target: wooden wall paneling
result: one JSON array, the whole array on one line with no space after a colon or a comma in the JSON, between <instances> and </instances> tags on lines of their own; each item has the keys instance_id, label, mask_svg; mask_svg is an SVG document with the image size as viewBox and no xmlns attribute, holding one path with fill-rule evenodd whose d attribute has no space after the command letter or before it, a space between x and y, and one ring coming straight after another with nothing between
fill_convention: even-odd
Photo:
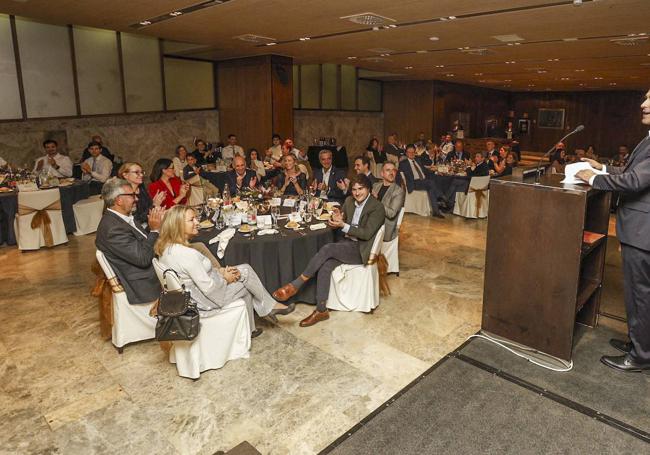
<instances>
[{"instance_id":1,"label":"wooden wall paneling","mask_svg":"<svg viewBox=\"0 0 650 455\"><path fill-rule=\"evenodd\" d=\"M20 57L19 43L18 42L16 27L15 16L11 15L10 18L10 23L11 31L15 62L18 85L21 105L22 116L23 120L27 118L26 100L25 96ZM78 95L77 98L78 101Z\"/></svg>"},{"instance_id":2,"label":"wooden wall paneling","mask_svg":"<svg viewBox=\"0 0 650 455\"><path fill-rule=\"evenodd\" d=\"M385 129L385 134L397 133L400 141L407 142L413 141L419 132L424 131L427 136L431 136L434 117L434 107L431 102L434 96L433 85L432 81L391 81L383 83L383 104Z\"/></svg>"},{"instance_id":3,"label":"wooden wall paneling","mask_svg":"<svg viewBox=\"0 0 650 455\"><path fill-rule=\"evenodd\" d=\"M293 69L292 71L293 62L291 58L279 56L271 56L271 64L272 68L271 75L272 109L272 132L268 135L265 147L268 147L271 143L271 134L276 133L285 138L289 137L294 138L293 113L293 82Z\"/></svg>"}]
</instances>

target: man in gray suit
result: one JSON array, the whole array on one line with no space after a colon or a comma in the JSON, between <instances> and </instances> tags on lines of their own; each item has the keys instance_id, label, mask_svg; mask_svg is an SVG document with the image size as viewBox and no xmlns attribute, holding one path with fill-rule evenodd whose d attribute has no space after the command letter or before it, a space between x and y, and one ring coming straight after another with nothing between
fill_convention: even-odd
<instances>
[{"instance_id":1,"label":"man in gray suit","mask_svg":"<svg viewBox=\"0 0 650 455\"><path fill-rule=\"evenodd\" d=\"M137 195L126 180L111 177L104 185L102 189L102 198L108 208L101 219L97 230L95 243L98 250L102 251L113 268L125 291L130 304L147 303L155 301L160 295L161 287L152 265L154 254L153 246L158 237L158 233L164 213L164 209L157 207L152 208L148 216L148 224L150 231L146 231L137 226L133 219L132 212L137 202Z\"/></svg>"},{"instance_id":2,"label":"man in gray suit","mask_svg":"<svg viewBox=\"0 0 650 455\"><path fill-rule=\"evenodd\" d=\"M404 205L405 197L405 191L395 182L397 170L394 162L386 162L382 168L382 180L373 184L372 193L384 206L385 212L385 228L384 241L388 242L396 238L398 234L397 223L399 214Z\"/></svg>"},{"instance_id":3,"label":"man in gray suit","mask_svg":"<svg viewBox=\"0 0 650 455\"><path fill-rule=\"evenodd\" d=\"M597 175L591 170L581 170L575 175L597 189L620 193L619 204L617 215L617 235L621 244L624 279L624 294L630 342L614 339L610 340L610 345L626 354L622 356L604 356L600 359L605 365L620 371L650 373L650 136L646 136L637 146L624 167L605 166L593 160L584 158L593 168L606 171L610 175ZM650 127L650 91L648 91L645 100L641 105L643 125Z\"/></svg>"}]
</instances>

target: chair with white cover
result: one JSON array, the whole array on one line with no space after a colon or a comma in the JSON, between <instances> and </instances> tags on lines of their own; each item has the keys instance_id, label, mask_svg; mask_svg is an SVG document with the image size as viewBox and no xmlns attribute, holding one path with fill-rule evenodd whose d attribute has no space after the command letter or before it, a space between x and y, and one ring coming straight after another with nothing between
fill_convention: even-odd
<instances>
[{"instance_id":1,"label":"chair with white cover","mask_svg":"<svg viewBox=\"0 0 650 455\"><path fill-rule=\"evenodd\" d=\"M200 318L200 330L198 335L193 341L173 341L169 356L170 363L175 363L179 376L194 379L199 378L202 372L223 367L228 361L243 358L249 358L249 352L251 344L251 335L250 324L244 300L240 299L227 304L214 314ZM180 290L183 286L175 273L164 273L167 269L157 259L153 259L153 265L162 286L169 291Z\"/></svg>"},{"instance_id":2,"label":"chair with white cover","mask_svg":"<svg viewBox=\"0 0 650 455\"><path fill-rule=\"evenodd\" d=\"M125 292L111 266L102 251L96 250L96 257L111 287L112 293L112 343L117 349L119 353L123 353L123 348L128 344L136 342L155 338L155 331L156 319L149 314L153 303L134 304L130 304Z\"/></svg>"},{"instance_id":3,"label":"chair with white cover","mask_svg":"<svg viewBox=\"0 0 650 455\"><path fill-rule=\"evenodd\" d=\"M398 214L396 229L397 231L397 236L392 240L388 242L384 241L381 248L381 252L387 260L388 267L387 268L387 273L396 273L399 277L399 232L404 216L405 210L403 207Z\"/></svg>"},{"instance_id":4,"label":"chair with white cover","mask_svg":"<svg viewBox=\"0 0 650 455\"><path fill-rule=\"evenodd\" d=\"M203 204L205 201L205 191L202 185L201 179L198 175L194 175L189 179L185 181L190 184L190 188L188 200L188 206L195 206Z\"/></svg>"},{"instance_id":5,"label":"chair with white cover","mask_svg":"<svg viewBox=\"0 0 650 455\"><path fill-rule=\"evenodd\" d=\"M19 250L37 250L44 246L50 247L68 242L62 214L59 188L45 190L33 191L18 191L18 208L14 223L14 228Z\"/></svg>"},{"instance_id":6,"label":"chair with white cover","mask_svg":"<svg viewBox=\"0 0 650 455\"><path fill-rule=\"evenodd\" d=\"M367 264L341 264L334 269L331 275L327 308L340 311L349 311L370 312L379 305L379 273L377 263L384 237L384 226L382 226L375 236L369 259Z\"/></svg>"},{"instance_id":7,"label":"chair with white cover","mask_svg":"<svg viewBox=\"0 0 650 455\"><path fill-rule=\"evenodd\" d=\"M79 201L73 205L73 210L75 219L76 227L74 234L78 236L96 232L98 226L102 216L104 207L104 203L99 194Z\"/></svg>"},{"instance_id":8,"label":"chair with white cover","mask_svg":"<svg viewBox=\"0 0 650 455\"><path fill-rule=\"evenodd\" d=\"M421 190L413 190L410 194L405 188L405 198L404 209L406 213L414 213L423 216L431 216L431 205L427 191ZM401 174L402 182L406 182L403 171Z\"/></svg>"},{"instance_id":9,"label":"chair with white cover","mask_svg":"<svg viewBox=\"0 0 650 455\"><path fill-rule=\"evenodd\" d=\"M466 218L485 218L488 216L489 194L489 184L490 176L485 176L481 177L471 177L470 184L467 193L457 191L453 213Z\"/></svg>"}]
</instances>

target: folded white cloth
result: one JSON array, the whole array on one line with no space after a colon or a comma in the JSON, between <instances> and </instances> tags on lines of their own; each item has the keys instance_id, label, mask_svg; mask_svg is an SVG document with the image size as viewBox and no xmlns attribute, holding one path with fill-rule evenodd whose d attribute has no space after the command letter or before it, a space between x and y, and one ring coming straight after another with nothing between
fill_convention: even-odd
<instances>
[{"instance_id":1,"label":"folded white cloth","mask_svg":"<svg viewBox=\"0 0 650 455\"><path fill-rule=\"evenodd\" d=\"M318 223L309 226L310 230L314 231L315 230L325 229L327 227L325 223Z\"/></svg>"},{"instance_id":2,"label":"folded white cloth","mask_svg":"<svg viewBox=\"0 0 650 455\"><path fill-rule=\"evenodd\" d=\"M276 234L280 231L278 231L275 229L263 229L259 231L258 231L257 235L267 235Z\"/></svg>"},{"instance_id":3,"label":"folded white cloth","mask_svg":"<svg viewBox=\"0 0 650 455\"><path fill-rule=\"evenodd\" d=\"M217 258L222 259L225 254L225 250L227 247L230 239L234 236L235 232L235 228L228 228L223 231L209 241L209 244L213 244L219 242L217 253Z\"/></svg>"}]
</instances>

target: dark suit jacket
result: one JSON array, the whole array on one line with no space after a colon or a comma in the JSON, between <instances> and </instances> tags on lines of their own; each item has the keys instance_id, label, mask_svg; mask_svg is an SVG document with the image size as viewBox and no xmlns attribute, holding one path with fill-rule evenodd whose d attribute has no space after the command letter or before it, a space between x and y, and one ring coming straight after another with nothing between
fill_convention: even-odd
<instances>
[{"instance_id":1,"label":"dark suit jacket","mask_svg":"<svg viewBox=\"0 0 650 455\"><path fill-rule=\"evenodd\" d=\"M405 181L407 192L410 193L415 189L415 178L408 159L405 159L401 161L400 160L398 168L400 172L404 174L406 182ZM426 178L426 170L425 170L422 162L416 156L415 160L420 166Z\"/></svg>"},{"instance_id":2,"label":"dark suit jacket","mask_svg":"<svg viewBox=\"0 0 650 455\"><path fill-rule=\"evenodd\" d=\"M328 185L328 190L327 195L329 199L337 200L341 202L345 200L345 195L343 191L337 187L336 183L337 181L345 179L346 176L344 171L336 168L332 166L328 182L324 182ZM314 178L318 183L322 183L323 177L323 168L319 168L314 170Z\"/></svg>"},{"instance_id":3,"label":"dark suit jacket","mask_svg":"<svg viewBox=\"0 0 650 455\"><path fill-rule=\"evenodd\" d=\"M112 212L106 211L101 220L97 230L95 243L98 250L102 251L113 268L125 291L130 304L147 303L156 300L161 292L161 287L152 265L152 260L154 256L153 246L158 237L158 233L149 232L146 238L130 225Z\"/></svg>"},{"instance_id":4,"label":"dark suit jacket","mask_svg":"<svg viewBox=\"0 0 650 455\"><path fill-rule=\"evenodd\" d=\"M458 154L455 150L453 153L448 154L446 158L446 162L450 162L455 159L459 159ZM471 159L470 158L470 156L468 152L464 151L461 153L461 157L460 159L465 160Z\"/></svg>"},{"instance_id":5,"label":"dark suit jacket","mask_svg":"<svg viewBox=\"0 0 650 455\"><path fill-rule=\"evenodd\" d=\"M358 239L360 253L363 263L366 264L369 258L375 236L384 223L385 217L385 210L383 204L373 197L369 195L360 217L359 222L357 227L351 226L347 234ZM352 220L355 209L355 199L349 196L344 203L342 209L347 224Z\"/></svg>"},{"instance_id":6,"label":"dark suit jacket","mask_svg":"<svg viewBox=\"0 0 650 455\"><path fill-rule=\"evenodd\" d=\"M607 166L606 170L611 175L602 175L596 176L593 182L593 188L609 191L616 191L621 193L617 216L617 236L621 243L650 252L650 137L646 137L634 150L625 167L613 167Z\"/></svg>"},{"instance_id":7,"label":"dark suit jacket","mask_svg":"<svg viewBox=\"0 0 650 455\"><path fill-rule=\"evenodd\" d=\"M486 161L482 161L484 162L477 166L476 167L473 171L469 166L466 170L467 176L471 177L488 176L490 168L488 162Z\"/></svg>"},{"instance_id":8,"label":"dark suit jacket","mask_svg":"<svg viewBox=\"0 0 650 455\"><path fill-rule=\"evenodd\" d=\"M405 192L402 187L395 183L393 183L388 188L381 201L385 210L385 225L384 241L391 241L398 235L397 226L397 220L405 201ZM378 181L373 186L373 192L378 194L383 185L383 181Z\"/></svg>"},{"instance_id":9,"label":"dark suit jacket","mask_svg":"<svg viewBox=\"0 0 650 455\"><path fill-rule=\"evenodd\" d=\"M403 153L403 150L393 144L388 144L388 143L384 146L383 151L387 154L388 154L400 157Z\"/></svg>"},{"instance_id":10,"label":"dark suit jacket","mask_svg":"<svg viewBox=\"0 0 650 455\"><path fill-rule=\"evenodd\" d=\"M228 183L230 192L233 197L237 191L237 185L236 187L237 179L236 170L229 170L226 175L226 183ZM249 187L251 178L256 177L256 172L250 169L246 169L245 175L242 184L242 188Z\"/></svg>"}]
</instances>

